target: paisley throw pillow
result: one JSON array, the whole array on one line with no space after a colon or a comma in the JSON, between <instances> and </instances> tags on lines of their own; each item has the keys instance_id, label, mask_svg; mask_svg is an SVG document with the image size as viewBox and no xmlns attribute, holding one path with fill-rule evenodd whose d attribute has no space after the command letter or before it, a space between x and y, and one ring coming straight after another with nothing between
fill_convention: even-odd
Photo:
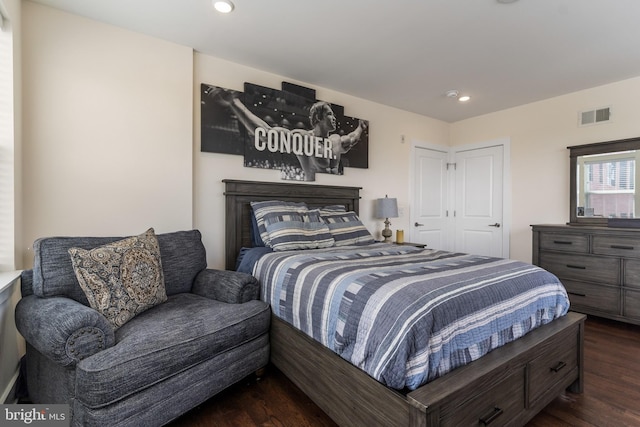
<instances>
[{"instance_id":1,"label":"paisley throw pillow","mask_svg":"<svg viewBox=\"0 0 640 427\"><path fill-rule=\"evenodd\" d=\"M116 330L138 314L154 306L167 300L158 241L153 228L140 235L128 238L89 250L78 248L70 248L69 252L77 279L88 299L91 307L103 314Z\"/></svg>"}]
</instances>

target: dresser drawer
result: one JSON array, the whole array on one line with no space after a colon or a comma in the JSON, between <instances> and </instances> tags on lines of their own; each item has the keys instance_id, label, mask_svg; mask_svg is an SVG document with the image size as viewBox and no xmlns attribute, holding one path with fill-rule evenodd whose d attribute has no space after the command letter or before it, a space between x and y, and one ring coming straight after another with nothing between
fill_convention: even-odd
<instances>
[{"instance_id":1,"label":"dresser drawer","mask_svg":"<svg viewBox=\"0 0 640 427\"><path fill-rule=\"evenodd\" d=\"M548 233L540 233L540 248L545 250L566 251L578 253L588 253L588 236L584 234L580 235L567 233Z\"/></svg>"},{"instance_id":2,"label":"dresser drawer","mask_svg":"<svg viewBox=\"0 0 640 427\"><path fill-rule=\"evenodd\" d=\"M590 284L581 282L576 282L569 280L563 280L562 282L567 291L571 305L571 309L579 310L581 308L585 308L589 311L594 310L611 314L619 314L620 294L620 288L594 284Z\"/></svg>"},{"instance_id":3,"label":"dresser drawer","mask_svg":"<svg viewBox=\"0 0 640 427\"><path fill-rule=\"evenodd\" d=\"M620 260L616 258L602 257L588 255L548 253L544 252L540 254L539 263L541 267L553 273L560 278L606 283L606 284L615 285L619 284Z\"/></svg>"},{"instance_id":4,"label":"dresser drawer","mask_svg":"<svg viewBox=\"0 0 640 427\"><path fill-rule=\"evenodd\" d=\"M626 316L635 318L640 319L640 291L624 290L624 311L623 315Z\"/></svg>"},{"instance_id":5,"label":"dresser drawer","mask_svg":"<svg viewBox=\"0 0 640 427\"><path fill-rule=\"evenodd\" d=\"M566 382L569 376L575 377L578 366L578 335L576 333L569 335L564 335L550 339L549 342L544 344L544 351L542 355L536 358L529 363L529 378L528 382L529 390L529 402L531 406L545 391L552 388L562 382Z\"/></svg>"},{"instance_id":6,"label":"dresser drawer","mask_svg":"<svg viewBox=\"0 0 640 427\"><path fill-rule=\"evenodd\" d=\"M597 254L630 257L640 257L640 238L633 237L611 236L599 236L597 235L593 237L593 253Z\"/></svg>"},{"instance_id":7,"label":"dresser drawer","mask_svg":"<svg viewBox=\"0 0 640 427\"><path fill-rule=\"evenodd\" d=\"M626 287L631 287L640 289L640 260L632 259L626 259L623 261L624 265L624 280L623 282Z\"/></svg>"},{"instance_id":8,"label":"dresser drawer","mask_svg":"<svg viewBox=\"0 0 640 427\"><path fill-rule=\"evenodd\" d=\"M515 371L486 392L473 397L463 402L458 401L454 404L443 407L443 416L440 421L440 427L451 427L491 425L491 427L508 425L525 407L525 373L523 368Z\"/></svg>"}]
</instances>

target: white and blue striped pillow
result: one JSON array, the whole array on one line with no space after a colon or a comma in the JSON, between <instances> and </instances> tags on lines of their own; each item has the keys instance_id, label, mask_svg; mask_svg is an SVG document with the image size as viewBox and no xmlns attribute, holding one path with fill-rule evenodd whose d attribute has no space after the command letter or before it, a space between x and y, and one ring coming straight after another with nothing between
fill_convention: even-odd
<instances>
[{"instance_id":1,"label":"white and blue striped pillow","mask_svg":"<svg viewBox=\"0 0 640 427\"><path fill-rule=\"evenodd\" d=\"M326 248L334 246L334 239L327 225L322 221L318 210L311 210L306 212L292 212L280 215L277 217L269 217L265 219L265 227L268 235L269 245L274 251L296 250Z\"/></svg>"},{"instance_id":2,"label":"white and blue striped pillow","mask_svg":"<svg viewBox=\"0 0 640 427\"><path fill-rule=\"evenodd\" d=\"M343 213L346 212L346 207L343 205L329 205L322 207L318 208L321 216L339 212Z\"/></svg>"},{"instance_id":3,"label":"white and blue striped pillow","mask_svg":"<svg viewBox=\"0 0 640 427\"><path fill-rule=\"evenodd\" d=\"M322 219L327 225L335 242L335 246L344 246L349 245L371 243L375 242L374 238L360 220L355 212L322 213Z\"/></svg>"},{"instance_id":4,"label":"white and blue striped pillow","mask_svg":"<svg viewBox=\"0 0 640 427\"><path fill-rule=\"evenodd\" d=\"M256 222L259 234L264 246L271 247L269 239L269 235L266 229L266 222L275 223L273 222L281 221L288 215L296 213L303 213L309 211L305 203L301 203L278 201L262 201L260 202L251 202L251 205Z\"/></svg>"}]
</instances>

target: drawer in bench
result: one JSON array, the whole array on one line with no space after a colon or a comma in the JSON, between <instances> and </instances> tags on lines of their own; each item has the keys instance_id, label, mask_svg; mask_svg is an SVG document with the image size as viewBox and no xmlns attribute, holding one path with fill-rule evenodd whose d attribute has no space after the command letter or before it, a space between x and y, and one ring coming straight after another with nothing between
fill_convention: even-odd
<instances>
[{"instance_id":1,"label":"drawer in bench","mask_svg":"<svg viewBox=\"0 0 640 427\"><path fill-rule=\"evenodd\" d=\"M524 367L516 370L487 391L472 397L468 400L443 408L443 416L440 421L440 427L480 426L484 425L499 426L507 425L512 420L516 418L525 407L525 374Z\"/></svg>"},{"instance_id":2,"label":"drawer in bench","mask_svg":"<svg viewBox=\"0 0 640 427\"><path fill-rule=\"evenodd\" d=\"M528 382L529 390L529 401L531 405L548 390L558 386L560 384L566 385L567 381L571 382L577 374L578 364L578 336L575 332L574 334L566 334L552 338L548 342L544 344L544 353L529 363L529 378ZM567 379L571 376L571 380Z\"/></svg>"},{"instance_id":3,"label":"drawer in bench","mask_svg":"<svg viewBox=\"0 0 640 427\"><path fill-rule=\"evenodd\" d=\"M620 259L616 258L574 254L566 254L543 252L540 256L539 266L553 273L560 278L606 283L606 284L615 285L619 284Z\"/></svg>"}]
</instances>

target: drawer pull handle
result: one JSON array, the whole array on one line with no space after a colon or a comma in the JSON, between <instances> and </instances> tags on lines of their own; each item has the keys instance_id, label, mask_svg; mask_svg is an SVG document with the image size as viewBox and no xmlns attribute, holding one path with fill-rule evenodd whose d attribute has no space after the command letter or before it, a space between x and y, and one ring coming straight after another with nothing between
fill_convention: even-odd
<instances>
[{"instance_id":1,"label":"drawer pull handle","mask_svg":"<svg viewBox=\"0 0 640 427\"><path fill-rule=\"evenodd\" d=\"M574 242L569 241L565 241L555 240L552 242L555 244L566 245L570 245Z\"/></svg>"},{"instance_id":2,"label":"drawer pull handle","mask_svg":"<svg viewBox=\"0 0 640 427\"><path fill-rule=\"evenodd\" d=\"M566 367L566 363L561 361L555 366L550 368L550 370L557 373L558 372L565 367Z\"/></svg>"},{"instance_id":3,"label":"drawer pull handle","mask_svg":"<svg viewBox=\"0 0 640 427\"><path fill-rule=\"evenodd\" d=\"M502 415L504 411L500 408L496 407L494 407L493 412L487 416L479 419L479 421L481 425L485 425L486 426L493 422L494 421L501 415Z\"/></svg>"},{"instance_id":4,"label":"drawer pull handle","mask_svg":"<svg viewBox=\"0 0 640 427\"><path fill-rule=\"evenodd\" d=\"M580 269L585 270L586 268L586 266L580 266L567 264L566 267L569 268L576 269Z\"/></svg>"},{"instance_id":5,"label":"drawer pull handle","mask_svg":"<svg viewBox=\"0 0 640 427\"><path fill-rule=\"evenodd\" d=\"M582 297L586 297L586 294L573 292L566 292L570 295L572 295Z\"/></svg>"},{"instance_id":6,"label":"drawer pull handle","mask_svg":"<svg viewBox=\"0 0 640 427\"><path fill-rule=\"evenodd\" d=\"M611 245L610 247L613 249L631 250L635 249L634 248L633 246L617 245Z\"/></svg>"}]
</instances>

